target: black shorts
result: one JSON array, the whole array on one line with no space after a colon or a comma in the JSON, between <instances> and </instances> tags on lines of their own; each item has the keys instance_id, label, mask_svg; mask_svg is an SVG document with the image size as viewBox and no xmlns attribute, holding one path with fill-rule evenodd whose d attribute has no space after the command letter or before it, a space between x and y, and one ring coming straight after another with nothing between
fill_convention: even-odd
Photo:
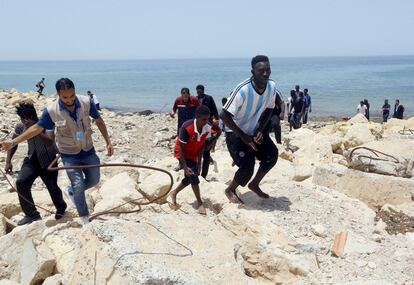
<instances>
[{"instance_id":1,"label":"black shorts","mask_svg":"<svg viewBox=\"0 0 414 285\"><path fill-rule=\"evenodd\" d=\"M198 185L200 182L198 177L199 173L198 165L197 162L187 159L185 159L185 160L187 167L191 169L194 173L195 174L190 176L184 175L186 176L182 179L181 183L186 186L190 184L193 185Z\"/></svg>"}]
</instances>

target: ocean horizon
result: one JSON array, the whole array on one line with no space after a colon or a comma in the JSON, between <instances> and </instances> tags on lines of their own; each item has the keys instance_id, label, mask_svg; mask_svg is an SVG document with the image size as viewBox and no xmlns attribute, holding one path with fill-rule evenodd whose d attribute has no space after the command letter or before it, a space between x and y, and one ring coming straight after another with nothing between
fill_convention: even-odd
<instances>
[{"instance_id":1,"label":"ocean horizon","mask_svg":"<svg viewBox=\"0 0 414 285\"><path fill-rule=\"evenodd\" d=\"M77 94L84 94L90 89L99 99L101 106L115 111L132 112L149 109L158 112L166 112L171 110L174 100L179 95L181 87L188 87L193 95L196 95L195 86L202 83L206 88L206 93L213 96L218 107L221 108L221 99L228 96L232 89L239 83L250 76L250 58L211 58L207 59L153 59L131 60L84 60L62 61L0 61L0 89L8 89L15 88L22 92L36 90L35 83L44 76L46 85L44 92L48 97L56 94L54 84L60 77L69 77L74 81ZM270 58L272 71L271 77L277 84L285 99L289 96L289 92L297 84L304 88L308 88L312 99L312 116L351 116L356 114L356 107L361 100L368 99L371 105L370 110L371 116L379 116L384 99L388 99L392 107L396 98L405 108L405 118L414 115L414 56L362 56L358 57L320 57Z\"/></svg>"}]
</instances>

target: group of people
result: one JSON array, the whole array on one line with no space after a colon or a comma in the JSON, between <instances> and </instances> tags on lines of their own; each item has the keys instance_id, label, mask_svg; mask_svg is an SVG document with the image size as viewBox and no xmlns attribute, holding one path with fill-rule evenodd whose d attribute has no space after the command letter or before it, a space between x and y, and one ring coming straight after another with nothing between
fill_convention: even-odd
<instances>
[{"instance_id":1,"label":"group of people","mask_svg":"<svg viewBox=\"0 0 414 285\"><path fill-rule=\"evenodd\" d=\"M308 92L308 89L306 88L302 91L300 90L300 86L296 85L294 90L291 90L287 105L288 111L288 121L290 126L290 130L300 128L303 124L307 124L308 120L308 116L312 109L311 98Z\"/></svg>"},{"instance_id":2,"label":"group of people","mask_svg":"<svg viewBox=\"0 0 414 285\"><path fill-rule=\"evenodd\" d=\"M275 82L270 79L271 70L268 57L261 55L253 58L251 62L252 76L239 84L232 92L219 115L212 97L204 93L204 86L200 85L196 87L197 97L191 96L188 88L183 88L180 96L174 105L172 116L178 112L179 116L178 124L179 130L173 155L179 159L184 175L182 181L170 194L173 206L177 206L177 194L187 186L191 184L198 203L198 211L202 214L206 213L200 193L199 180L200 169L203 176L207 175L210 158L207 152L213 148L214 144L221 132L217 122L220 117L226 127L226 142L230 155L238 168L229 186L222 190L231 203L244 203L236 192L237 187L248 185L249 189L262 198L269 198L268 194L264 193L259 186L261 181L266 174L276 163L278 156L278 150L270 138L267 129L273 115L278 93ZM40 176L49 192L56 209L55 219L61 219L65 214L68 200L75 205L83 225L89 223L89 212L85 197L85 191L98 183L100 179L100 167L66 170L71 184L65 189L60 189L57 183L57 172L47 170L59 151L64 166L99 165L100 161L93 144L91 127L93 118L106 143L107 155L113 155L113 147L104 122L93 99L88 96L76 95L74 82L67 78L61 78L55 84L58 100L46 107L39 118L33 105L29 103L21 103L15 108L21 121L15 128L12 137L4 140L0 144L2 150L7 151L6 170L9 174L13 169L12 158L19 144L28 140L29 150L16 181L20 203L25 216L17 224L22 225L41 219L32 197L31 188L35 179ZM260 160L260 166L252 180L256 158ZM65 203L62 193L68 198Z\"/></svg>"},{"instance_id":3,"label":"group of people","mask_svg":"<svg viewBox=\"0 0 414 285\"><path fill-rule=\"evenodd\" d=\"M365 99L359 103L357 107L357 113L359 113L363 115L369 120L370 120L370 105L367 99ZM391 117L399 119L403 119L403 114L405 110L404 106L400 104L399 98L398 100L397 98L394 105L393 116ZM390 115L390 111L391 107L388 101L388 99L385 99L384 103L381 109L382 113L383 121L384 123L387 122Z\"/></svg>"}]
</instances>

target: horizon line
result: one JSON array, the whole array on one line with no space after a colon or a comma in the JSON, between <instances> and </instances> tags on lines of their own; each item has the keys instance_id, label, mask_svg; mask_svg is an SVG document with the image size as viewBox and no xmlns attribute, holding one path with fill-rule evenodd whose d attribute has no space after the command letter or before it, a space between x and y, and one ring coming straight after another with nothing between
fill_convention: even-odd
<instances>
[{"instance_id":1,"label":"horizon line","mask_svg":"<svg viewBox=\"0 0 414 285\"><path fill-rule=\"evenodd\" d=\"M105 58L87 59L83 58L65 59L0 59L0 62L56 62L79 61L143 61L166 60L194 60L229 59L249 59L252 57L243 57L238 57L171 57L149 58ZM269 58L281 59L298 58L349 58L372 57L413 57L414 54L395 54L393 55L345 55L313 56L269 56Z\"/></svg>"}]
</instances>

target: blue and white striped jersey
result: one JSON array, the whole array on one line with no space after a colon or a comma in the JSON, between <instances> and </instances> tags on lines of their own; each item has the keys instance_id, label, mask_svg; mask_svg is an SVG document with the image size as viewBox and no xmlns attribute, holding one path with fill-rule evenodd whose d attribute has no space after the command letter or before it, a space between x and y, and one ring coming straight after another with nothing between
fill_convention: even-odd
<instances>
[{"instance_id":1,"label":"blue and white striped jersey","mask_svg":"<svg viewBox=\"0 0 414 285\"><path fill-rule=\"evenodd\" d=\"M236 125L244 132L248 135L253 136L258 126L259 120L263 112L268 108L272 109L275 107L276 91L276 84L273 80L269 80L266 89L261 95L256 92L252 84L252 79L249 78L238 85L233 91L224 107L224 109L233 115L233 119Z\"/></svg>"}]
</instances>

